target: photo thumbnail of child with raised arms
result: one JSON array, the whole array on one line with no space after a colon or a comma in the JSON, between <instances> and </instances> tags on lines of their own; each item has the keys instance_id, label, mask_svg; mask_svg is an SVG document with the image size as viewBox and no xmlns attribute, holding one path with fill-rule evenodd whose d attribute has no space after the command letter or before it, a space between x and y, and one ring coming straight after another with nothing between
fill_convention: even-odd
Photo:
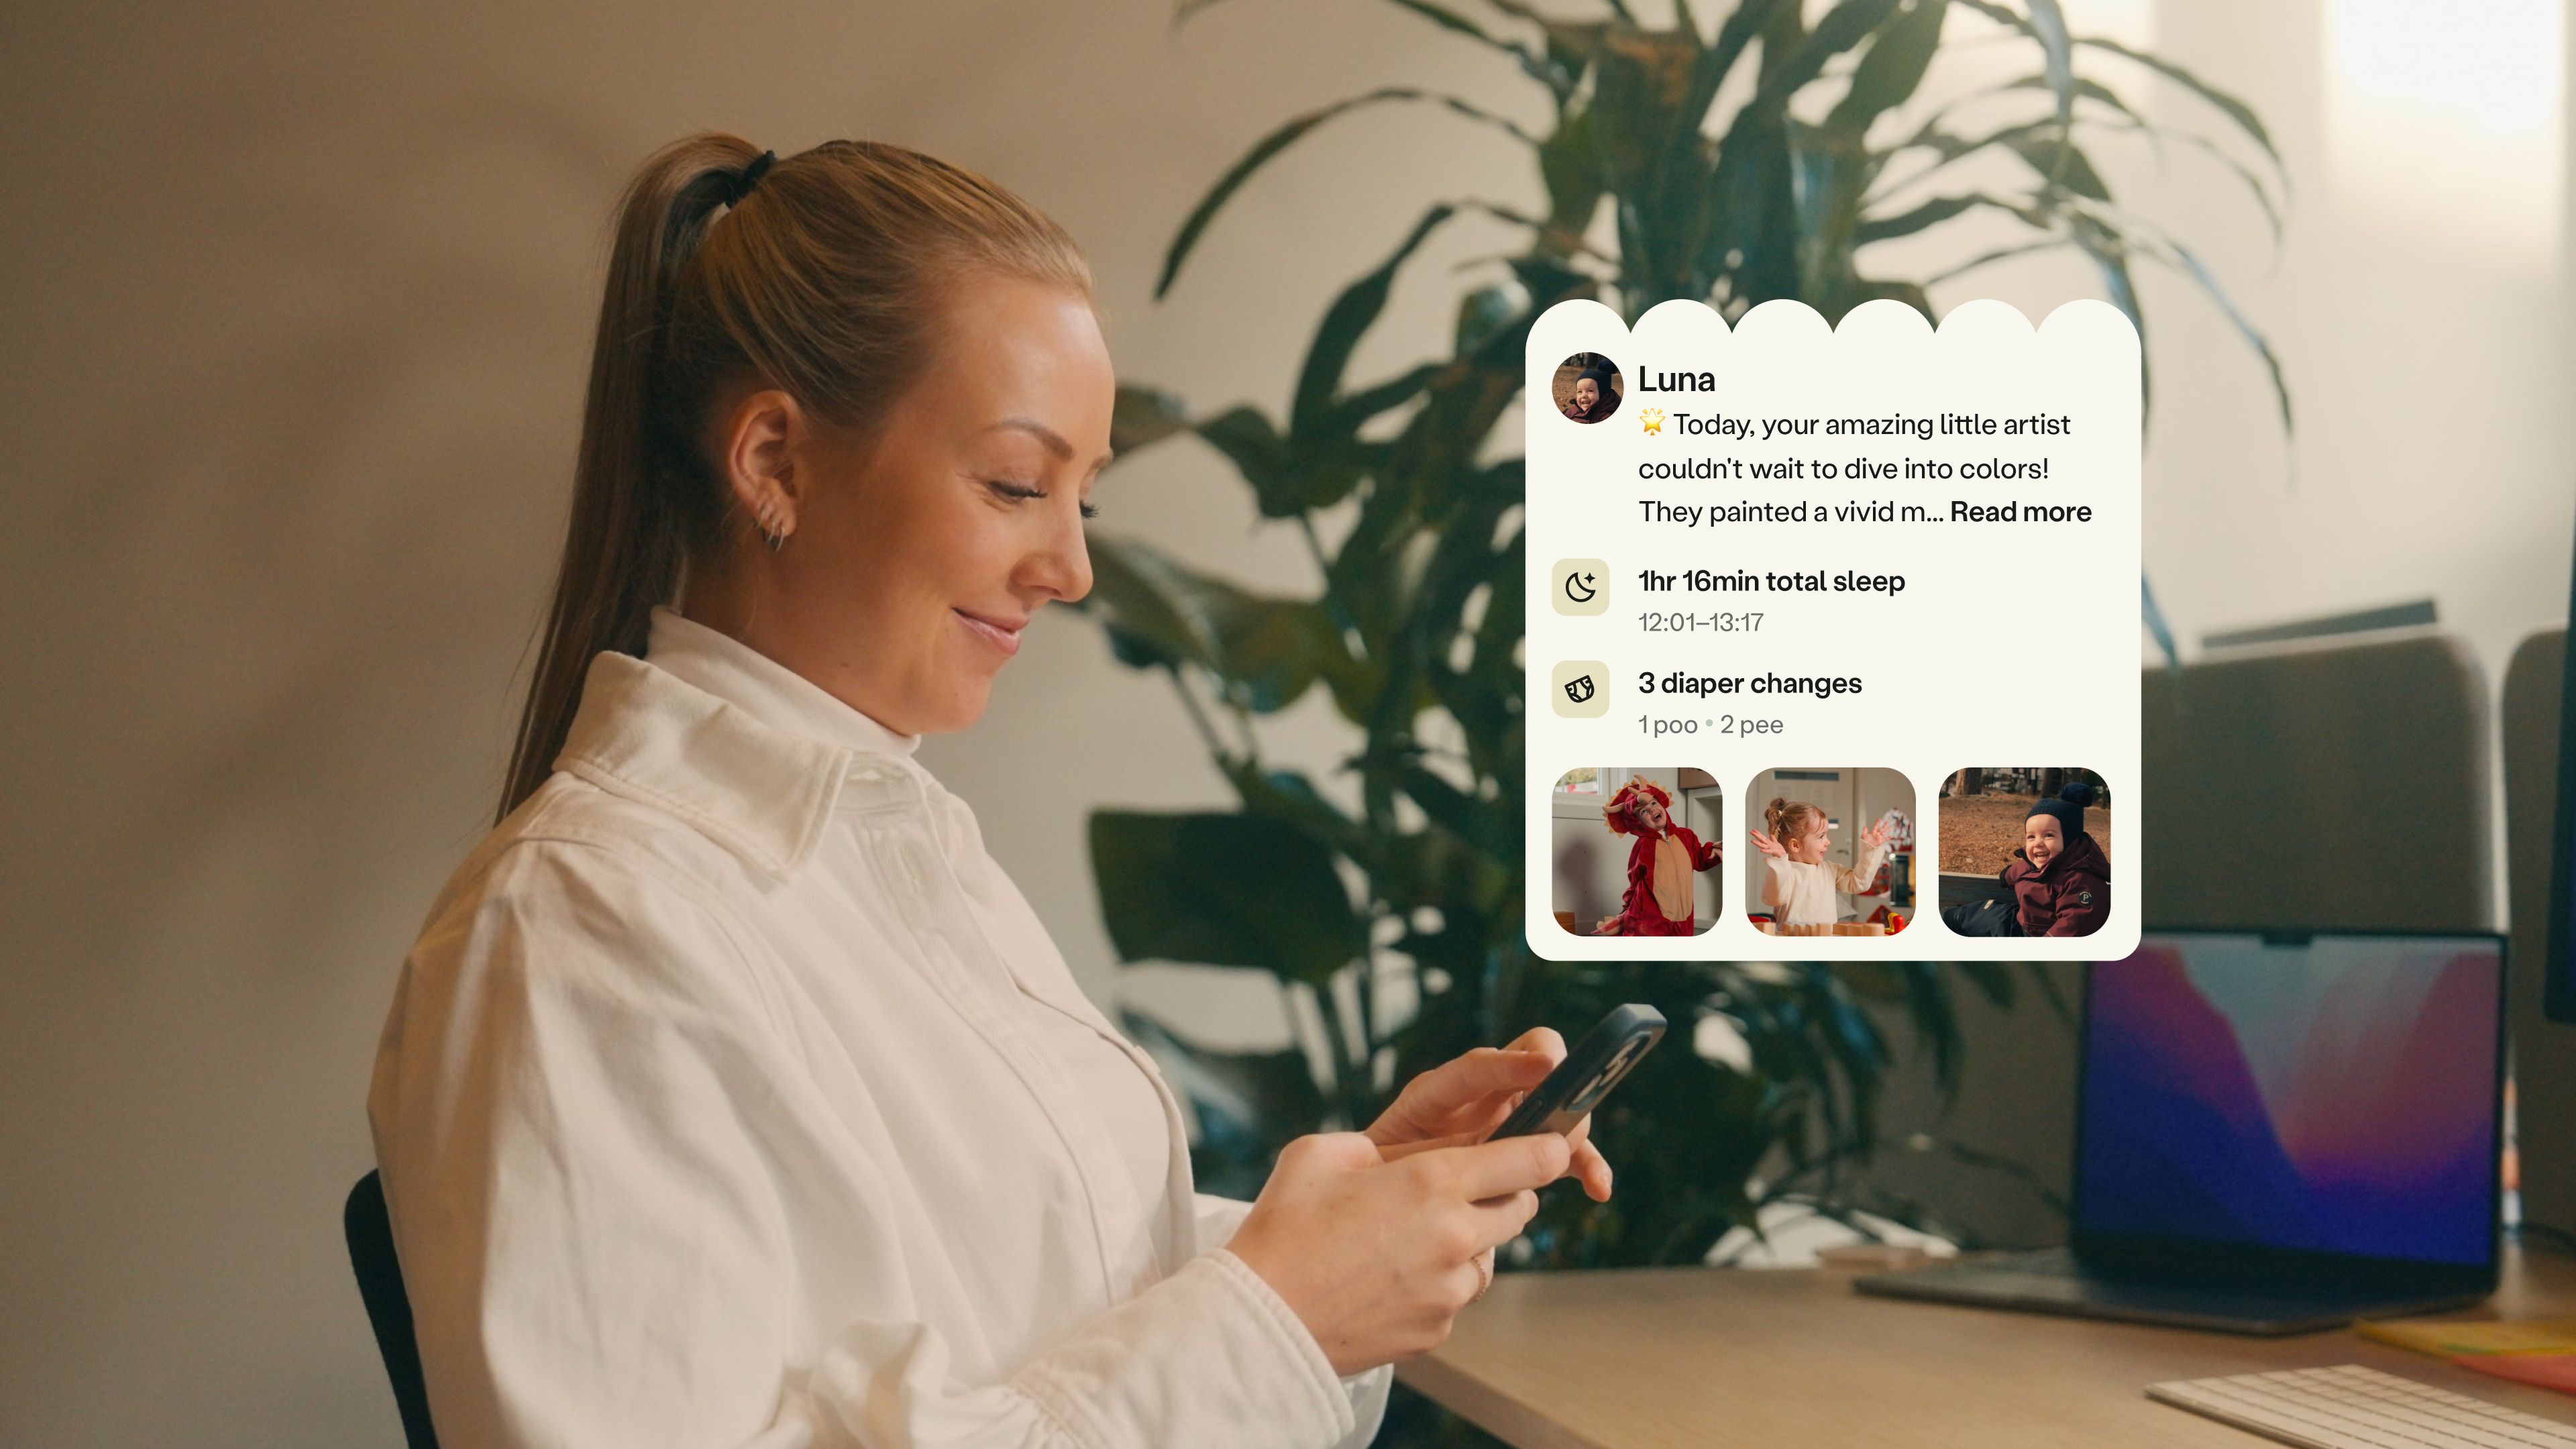
<instances>
[{"instance_id":1,"label":"photo thumbnail of child with raised arms","mask_svg":"<svg viewBox=\"0 0 2576 1449\"><path fill-rule=\"evenodd\" d=\"M1885 858L1889 827L1886 821L1875 822L1861 835L1862 854L1857 864L1847 867L1826 863L1830 822L1822 809L1814 805L1775 798L1764 811L1769 830L1750 831L1753 845L1770 858L1762 894L1762 903L1772 909L1774 924L1783 927L1831 925L1840 918L1836 893L1864 894Z\"/></svg>"},{"instance_id":2,"label":"photo thumbnail of child with raised arms","mask_svg":"<svg viewBox=\"0 0 2576 1449\"><path fill-rule=\"evenodd\" d=\"M1901 772L1875 768L1774 770L1756 779L1748 814L1751 846L1748 913L1758 929L1773 935L1880 935L1902 930L1910 907L1913 791ZM1872 821L1840 849L1834 833L1846 816Z\"/></svg>"}]
</instances>

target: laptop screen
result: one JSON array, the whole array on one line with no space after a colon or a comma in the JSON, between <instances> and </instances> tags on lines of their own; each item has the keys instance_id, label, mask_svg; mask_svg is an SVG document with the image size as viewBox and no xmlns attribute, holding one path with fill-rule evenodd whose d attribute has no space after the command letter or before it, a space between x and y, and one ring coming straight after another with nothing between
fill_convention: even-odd
<instances>
[{"instance_id":1,"label":"laptop screen","mask_svg":"<svg viewBox=\"0 0 2576 1449\"><path fill-rule=\"evenodd\" d=\"M2289 943L2249 934L2150 934L2132 958L2092 966L2085 1014L2074 1219L2078 1233L2134 1235L2472 1266L2490 1263L2498 1193L2497 1130L2503 945L2487 936L2321 935Z\"/></svg>"}]
</instances>

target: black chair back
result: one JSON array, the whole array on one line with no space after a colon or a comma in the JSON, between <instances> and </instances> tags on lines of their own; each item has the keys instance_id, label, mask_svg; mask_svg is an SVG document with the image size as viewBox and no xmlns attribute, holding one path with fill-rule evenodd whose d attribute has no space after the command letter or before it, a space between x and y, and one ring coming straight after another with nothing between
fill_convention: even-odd
<instances>
[{"instance_id":1,"label":"black chair back","mask_svg":"<svg viewBox=\"0 0 2576 1449\"><path fill-rule=\"evenodd\" d=\"M410 1307L402 1278L379 1172L370 1170L353 1188L344 1207L344 1231L354 1272L390 1383L410 1449L437 1449Z\"/></svg>"}]
</instances>

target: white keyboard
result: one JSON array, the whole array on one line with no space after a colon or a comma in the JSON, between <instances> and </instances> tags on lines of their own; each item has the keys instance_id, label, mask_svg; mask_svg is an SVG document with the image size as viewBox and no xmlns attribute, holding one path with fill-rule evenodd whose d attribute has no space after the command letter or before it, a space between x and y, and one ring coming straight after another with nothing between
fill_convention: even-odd
<instances>
[{"instance_id":1,"label":"white keyboard","mask_svg":"<svg viewBox=\"0 0 2576 1449\"><path fill-rule=\"evenodd\" d=\"M2576 1430L2363 1366L2346 1366L2150 1384L2147 1396L2289 1444L2318 1449L2576 1449Z\"/></svg>"}]
</instances>

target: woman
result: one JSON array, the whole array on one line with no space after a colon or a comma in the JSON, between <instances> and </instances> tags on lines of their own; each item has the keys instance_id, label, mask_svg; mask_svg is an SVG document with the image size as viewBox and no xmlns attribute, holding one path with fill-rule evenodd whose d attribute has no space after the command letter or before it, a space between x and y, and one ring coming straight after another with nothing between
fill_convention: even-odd
<instances>
[{"instance_id":1,"label":"woman","mask_svg":"<svg viewBox=\"0 0 2576 1449\"><path fill-rule=\"evenodd\" d=\"M1300 1140L1250 1207L1192 1196L1180 1114L1154 1067L1082 996L1028 905L982 848L973 817L912 759L920 735L970 725L1037 609L1087 592L1086 496L1107 455L1114 384L1079 253L1056 225L987 181L899 148L836 141L783 161L714 134L657 153L623 199L595 347L564 562L498 825L446 886L406 964L380 1047L369 1109L438 1431L452 1445L1327 1446L1372 1432L1391 1360L1437 1343L1550 1181L1569 1172L1606 1198L1610 1173L1588 1146L1557 1137L1476 1143L1564 1050L1543 1032L1425 1073L1369 1130Z\"/></svg>"}]
</instances>

